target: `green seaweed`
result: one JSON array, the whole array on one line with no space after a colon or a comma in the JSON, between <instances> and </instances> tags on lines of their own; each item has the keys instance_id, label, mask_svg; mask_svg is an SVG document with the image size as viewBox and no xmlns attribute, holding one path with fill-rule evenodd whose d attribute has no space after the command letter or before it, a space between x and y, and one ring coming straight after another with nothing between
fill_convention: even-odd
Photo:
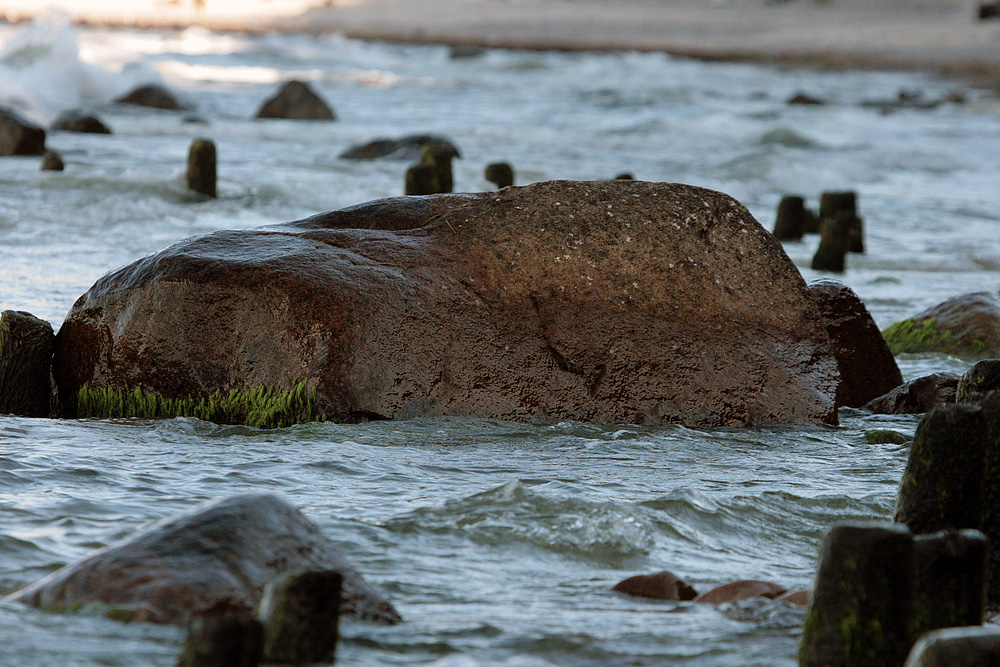
<instances>
[{"instance_id":1,"label":"green seaweed","mask_svg":"<svg viewBox=\"0 0 1000 667\"><path fill-rule=\"evenodd\" d=\"M867 444L904 444L908 439L897 431L888 429L867 430L864 435Z\"/></svg>"},{"instance_id":2,"label":"green seaweed","mask_svg":"<svg viewBox=\"0 0 1000 667\"><path fill-rule=\"evenodd\" d=\"M226 393L220 390L206 396L189 396L185 398L169 398L153 392L145 392L137 387L132 389L92 388L86 383L79 390L77 396L77 412L80 417L121 418L165 418L185 416L223 424L240 424L263 429L286 427L293 424L327 420L326 414L318 412L315 405L316 387L310 389L308 381L303 380L287 391L276 387L260 386L244 390L233 389Z\"/></svg>"},{"instance_id":3,"label":"green seaweed","mask_svg":"<svg viewBox=\"0 0 1000 667\"><path fill-rule=\"evenodd\" d=\"M919 324L912 319L900 320L883 331L883 336L893 355L908 353L934 352L966 356L974 356L982 353L986 346L984 342L979 340L966 341L955 337L951 330L937 327L937 318L930 317Z\"/></svg>"}]
</instances>

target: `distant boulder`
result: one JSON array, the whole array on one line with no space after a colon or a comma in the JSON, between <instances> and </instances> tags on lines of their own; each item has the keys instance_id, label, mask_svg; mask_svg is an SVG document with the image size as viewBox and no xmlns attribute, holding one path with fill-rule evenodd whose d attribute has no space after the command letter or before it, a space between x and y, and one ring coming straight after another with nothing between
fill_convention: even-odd
<instances>
[{"instance_id":1,"label":"distant boulder","mask_svg":"<svg viewBox=\"0 0 1000 667\"><path fill-rule=\"evenodd\" d=\"M46 135L44 130L24 118L13 110L0 108L0 156L31 155L42 155L46 152L45 141Z\"/></svg>"},{"instance_id":2,"label":"distant boulder","mask_svg":"<svg viewBox=\"0 0 1000 667\"><path fill-rule=\"evenodd\" d=\"M276 95L266 101L257 112L256 118L263 119L326 120L330 121L335 120L335 114L331 109L313 90L307 83L296 80L286 82Z\"/></svg>"},{"instance_id":3,"label":"distant boulder","mask_svg":"<svg viewBox=\"0 0 1000 667\"><path fill-rule=\"evenodd\" d=\"M49 129L53 131L63 131L81 133L106 134L111 134L110 128L101 121L96 115L77 109L62 112L53 122Z\"/></svg>"},{"instance_id":4,"label":"distant boulder","mask_svg":"<svg viewBox=\"0 0 1000 667\"><path fill-rule=\"evenodd\" d=\"M435 135L413 135L394 139L381 138L348 149L339 155L340 158L360 161L380 159L399 160L419 160L425 145L437 145L444 149L450 149L454 153L453 157L460 157L460 152L453 142L444 137Z\"/></svg>"},{"instance_id":5,"label":"distant boulder","mask_svg":"<svg viewBox=\"0 0 1000 667\"><path fill-rule=\"evenodd\" d=\"M183 102L169 90L163 86L155 84L151 84L138 87L127 94L115 100L116 103L170 110L186 110L192 108L187 104Z\"/></svg>"},{"instance_id":6,"label":"distant boulder","mask_svg":"<svg viewBox=\"0 0 1000 667\"><path fill-rule=\"evenodd\" d=\"M972 358L1000 356L1000 296L992 292L977 292L950 298L943 302L926 310L911 318L896 322L882 333L894 355L905 353L936 352Z\"/></svg>"},{"instance_id":7,"label":"distant boulder","mask_svg":"<svg viewBox=\"0 0 1000 667\"><path fill-rule=\"evenodd\" d=\"M28 604L48 610L66 610L93 603L106 605L114 617L130 620L183 625L205 612L248 611L255 609L267 584L279 575L304 569L338 570L343 576L341 612L359 619L391 624L402 620L389 601L360 575L340 549L321 532L318 526L296 509L273 495L241 495L210 501L159 522L55 572L1 600Z\"/></svg>"}]
</instances>

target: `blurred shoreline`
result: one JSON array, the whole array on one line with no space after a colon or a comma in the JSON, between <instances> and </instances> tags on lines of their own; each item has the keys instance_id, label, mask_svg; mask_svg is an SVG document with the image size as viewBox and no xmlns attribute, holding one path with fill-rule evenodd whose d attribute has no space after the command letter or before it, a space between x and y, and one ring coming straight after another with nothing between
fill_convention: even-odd
<instances>
[{"instance_id":1,"label":"blurred shoreline","mask_svg":"<svg viewBox=\"0 0 1000 667\"><path fill-rule=\"evenodd\" d=\"M8 0L0 3L0 16L11 22L25 21L53 8L67 12L74 22L91 26L172 29L201 26L212 31L336 33L363 40L540 50L593 51L658 51L706 60L741 61L835 69L909 69L974 79L988 85L1000 85L1000 18L978 20L978 2L963 0L332 0L205 0L202 6L193 0Z\"/></svg>"}]
</instances>

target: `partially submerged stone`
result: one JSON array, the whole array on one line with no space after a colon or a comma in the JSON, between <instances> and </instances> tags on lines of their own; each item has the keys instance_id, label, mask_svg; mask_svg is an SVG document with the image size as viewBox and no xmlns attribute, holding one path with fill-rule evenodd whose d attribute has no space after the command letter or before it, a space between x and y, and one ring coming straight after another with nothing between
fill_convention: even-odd
<instances>
[{"instance_id":1,"label":"partially submerged stone","mask_svg":"<svg viewBox=\"0 0 1000 667\"><path fill-rule=\"evenodd\" d=\"M197 192L213 198L217 196L217 153L215 143L208 139L200 138L193 141L189 149L186 176L188 187Z\"/></svg>"},{"instance_id":2,"label":"partially submerged stone","mask_svg":"<svg viewBox=\"0 0 1000 667\"><path fill-rule=\"evenodd\" d=\"M668 571L662 571L653 574L632 576L617 583L611 590L633 596L655 599L681 601L692 600L697 597L697 592L687 582Z\"/></svg>"},{"instance_id":3,"label":"partially submerged stone","mask_svg":"<svg viewBox=\"0 0 1000 667\"><path fill-rule=\"evenodd\" d=\"M331 108L324 102L308 83L296 80L292 80L285 83L279 91L271 98L266 101L257 112L256 117L262 119L268 118L277 119L312 120L335 120L335 115Z\"/></svg>"},{"instance_id":4,"label":"partially submerged stone","mask_svg":"<svg viewBox=\"0 0 1000 667\"><path fill-rule=\"evenodd\" d=\"M270 582L265 590L260 606L259 615L266 629L264 660L269 663L298 665L316 663L334 663L339 634L339 610L342 581L341 575L335 571L304 571L286 574Z\"/></svg>"},{"instance_id":5,"label":"partially submerged stone","mask_svg":"<svg viewBox=\"0 0 1000 667\"><path fill-rule=\"evenodd\" d=\"M912 380L865 404L864 409L880 414L918 414L927 412L935 407L954 402L959 376L953 373L943 372L933 374Z\"/></svg>"},{"instance_id":6,"label":"partially submerged stone","mask_svg":"<svg viewBox=\"0 0 1000 667\"><path fill-rule=\"evenodd\" d=\"M51 370L55 336L51 324L26 312L7 310L0 313L0 414L11 414L27 417L44 417L50 415L52 408Z\"/></svg>"},{"instance_id":7,"label":"partially submerged stone","mask_svg":"<svg viewBox=\"0 0 1000 667\"><path fill-rule=\"evenodd\" d=\"M894 358L874 320L862 301L850 287L836 280L824 279L811 282L809 288L823 318L838 364L841 379L837 390L836 401L838 406L859 407L903 384L903 378Z\"/></svg>"},{"instance_id":8,"label":"partially submerged stone","mask_svg":"<svg viewBox=\"0 0 1000 667\"><path fill-rule=\"evenodd\" d=\"M66 168L64 162L61 156L58 152L49 150L44 155L40 166L40 170L45 171L62 171Z\"/></svg>"},{"instance_id":9,"label":"partially submerged stone","mask_svg":"<svg viewBox=\"0 0 1000 667\"><path fill-rule=\"evenodd\" d=\"M1000 296L992 292L979 292L953 297L910 318L895 323L882 333L894 354L928 352L936 352L968 357L1000 356Z\"/></svg>"},{"instance_id":10,"label":"partially submerged stone","mask_svg":"<svg viewBox=\"0 0 1000 667\"><path fill-rule=\"evenodd\" d=\"M45 609L64 610L94 603L110 606L118 617L157 623L184 624L201 615L231 611L251 611L257 606L267 583L282 574L304 569L336 570L343 576L342 612L360 619L391 624L402 620L390 602L351 565L344 554L305 515L273 495L242 495L204 503L190 510L161 521L56 572L2 599L8 602L20 602Z\"/></svg>"},{"instance_id":11,"label":"partially submerged stone","mask_svg":"<svg viewBox=\"0 0 1000 667\"><path fill-rule=\"evenodd\" d=\"M488 181L493 183L500 189L513 185L514 181L514 171L512 166L508 163L504 162L492 163L486 166L484 170L484 178Z\"/></svg>"},{"instance_id":12,"label":"partially submerged stone","mask_svg":"<svg viewBox=\"0 0 1000 667\"><path fill-rule=\"evenodd\" d=\"M400 138L379 138L361 145L351 147L339 155L340 158L360 161L380 159L399 160L418 160L424 147L429 144L437 144L450 147L454 152L456 156L460 157L460 151L450 139L438 135L422 134L405 136Z\"/></svg>"},{"instance_id":13,"label":"partially submerged stone","mask_svg":"<svg viewBox=\"0 0 1000 667\"><path fill-rule=\"evenodd\" d=\"M776 599L789 592L786 587L771 582L756 580L739 580L718 586L695 597L693 601L697 603L718 604L729 603L744 599L761 597L771 599Z\"/></svg>"},{"instance_id":14,"label":"partially submerged stone","mask_svg":"<svg viewBox=\"0 0 1000 667\"><path fill-rule=\"evenodd\" d=\"M720 193L675 183L615 182L547 182L490 193L382 200L296 222L256 229L223 231L188 239L105 276L75 303L57 337L55 372L61 395L74 401L83 387L174 399L263 387L290 388L306 382L317 413L342 421L450 415L517 420L575 420L607 423L737 425L783 422L834 422L838 371L825 328L800 274L778 243L739 203Z\"/></svg>"},{"instance_id":15,"label":"partially submerged stone","mask_svg":"<svg viewBox=\"0 0 1000 667\"><path fill-rule=\"evenodd\" d=\"M182 101L172 92L164 86L157 84L147 84L138 87L114 101L119 104L124 104L168 110L190 110L191 106Z\"/></svg>"},{"instance_id":16,"label":"partially submerged stone","mask_svg":"<svg viewBox=\"0 0 1000 667\"><path fill-rule=\"evenodd\" d=\"M33 155L43 155L45 151L45 131L13 110L0 108L0 156Z\"/></svg>"},{"instance_id":17,"label":"partially submerged stone","mask_svg":"<svg viewBox=\"0 0 1000 667\"><path fill-rule=\"evenodd\" d=\"M61 131L81 133L102 134L111 134L110 128L94 114L78 109L71 109L60 113L50 126L51 131Z\"/></svg>"}]
</instances>

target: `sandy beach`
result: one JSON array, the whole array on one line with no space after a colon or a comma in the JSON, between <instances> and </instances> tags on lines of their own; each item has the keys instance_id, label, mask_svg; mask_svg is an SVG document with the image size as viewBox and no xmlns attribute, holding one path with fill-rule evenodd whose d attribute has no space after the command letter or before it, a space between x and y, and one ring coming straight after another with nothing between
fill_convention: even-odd
<instances>
[{"instance_id":1,"label":"sandy beach","mask_svg":"<svg viewBox=\"0 0 1000 667\"><path fill-rule=\"evenodd\" d=\"M0 13L10 21L24 21L52 7L64 11L80 23L168 28L200 25L213 30L338 32L350 37L378 40L534 49L662 51L680 55L717 60L746 60L840 68L861 67L924 69L1000 81L1000 19L978 20L976 0L358 0L311 1L307 0L206 0L204 8L191 0L8 0L0 4Z\"/></svg>"}]
</instances>

